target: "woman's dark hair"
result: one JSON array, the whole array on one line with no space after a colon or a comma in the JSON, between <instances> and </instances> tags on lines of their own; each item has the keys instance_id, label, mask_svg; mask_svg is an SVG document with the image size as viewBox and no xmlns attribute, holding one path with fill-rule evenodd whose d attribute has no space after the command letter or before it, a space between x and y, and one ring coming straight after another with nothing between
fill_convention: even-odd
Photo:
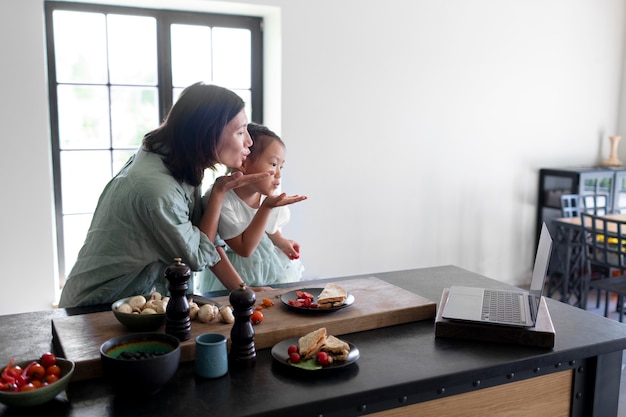
<instances>
[{"instance_id":1,"label":"woman's dark hair","mask_svg":"<svg viewBox=\"0 0 626 417\"><path fill-rule=\"evenodd\" d=\"M274 141L278 141L284 148L286 146L278 135L265 126L255 123L248 123L247 129L253 141L253 145L249 148L251 152L247 159L256 160L263 152L268 145Z\"/></svg>"},{"instance_id":2,"label":"woman's dark hair","mask_svg":"<svg viewBox=\"0 0 626 417\"><path fill-rule=\"evenodd\" d=\"M219 162L216 150L221 135L224 128L245 106L244 101L235 93L227 89L214 85L209 85L199 82L185 88L169 112L165 120L159 127L145 135L143 143L147 150L163 155L164 162L176 179L186 182L194 186L200 185L206 168L215 169L215 165Z\"/></svg>"}]
</instances>

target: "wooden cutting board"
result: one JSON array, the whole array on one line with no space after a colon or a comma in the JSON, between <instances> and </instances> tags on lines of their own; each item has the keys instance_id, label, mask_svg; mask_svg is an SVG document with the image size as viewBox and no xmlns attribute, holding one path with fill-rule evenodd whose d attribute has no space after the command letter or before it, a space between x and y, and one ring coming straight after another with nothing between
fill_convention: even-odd
<instances>
[{"instance_id":1,"label":"wooden cutting board","mask_svg":"<svg viewBox=\"0 0 626 417\"><path fill-rule=\"evenodd\" d=\"M277 289L256 293L258 305L263 297L274 300L275 306L263 310L264 319L261 324L254 326L256 349L268 348L285 339L293 337L299 337L320 327L326 327L329 334L336 336L421 320L434 318L436 313L436 303L374 277L336 281L356 299L352 305L337 311L326 313L303 313L289 308L280 301L280 295L298 288L310 288L316 286L312 283L308 285L304 282L299 286L286 289ZM101 344L111 338L132 332L118 322L111 311L58 318L52 320L53 342L59 356L75 361L76 367L73 380L83 380L97 377L102 375L99 350ZM195 336L213 331L230 337L231 325L218 322L204 323L192 321L190 339L181 343L181 362L193 361L195 356ZM216 303L222 305L229 304L228 296L213 298ZM164 326L156 332L165 332Z\"/></svg>"}]
</instances>

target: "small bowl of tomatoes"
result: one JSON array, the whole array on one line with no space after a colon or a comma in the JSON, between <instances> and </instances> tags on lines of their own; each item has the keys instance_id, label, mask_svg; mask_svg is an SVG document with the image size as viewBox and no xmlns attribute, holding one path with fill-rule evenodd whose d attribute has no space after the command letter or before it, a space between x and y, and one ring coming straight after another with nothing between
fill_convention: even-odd
<instances>
[{"instance_id":1,"label":"small bowl of tomatoes","mask_svg":"<svg viewBox=\"0 0 626 417\"><path fill-rule=\"evenodd\" d=\"M45 353L40 358L24 361L16 361L12 359L2 369L0 380L0 402L8 406L36 406L50 401L67 388L75 369L74 361L56 357L53 353Z\"/></svg>"}]
</instances>

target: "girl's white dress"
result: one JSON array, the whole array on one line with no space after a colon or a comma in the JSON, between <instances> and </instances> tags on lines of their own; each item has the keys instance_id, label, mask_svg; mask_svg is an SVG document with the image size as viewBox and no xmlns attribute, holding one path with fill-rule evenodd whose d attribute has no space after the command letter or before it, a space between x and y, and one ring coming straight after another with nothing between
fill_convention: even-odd
<instances>
[{"instance_id":1,"label":"girl's white dress","mask_svg":"<svg viewBox=\"0 0 626 417\"><path fill-rule=\"evenodd\" d=\"M282 283L295 282L300 281L305 267L300 260L291 260L279 249L275 246L268 236L281 229L290 220L290 210L285 206L271 209L265 232L255 251L248 258L238 255L226 246L226 253L230 261L245 283L250 286L269 286ZM248 206L233 190L229 190L224 197L218 228L219 237L226 240L242 234L251 222L257 210ZM213 273L208 268L203 271L197 273L195 282L196 290L201 293L224 290L225 288ZM208 189L203 199L203 207L204 207L212 189Z\"/></svg>"}]
</instances>

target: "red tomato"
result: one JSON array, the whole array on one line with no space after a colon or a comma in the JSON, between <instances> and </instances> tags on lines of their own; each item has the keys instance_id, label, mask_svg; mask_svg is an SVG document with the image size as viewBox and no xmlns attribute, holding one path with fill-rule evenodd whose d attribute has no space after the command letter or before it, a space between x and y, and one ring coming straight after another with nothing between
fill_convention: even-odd
<instances>
[{"instance_id":1,"label":"red tomato","mask_svg":"<svg viewBox=\"0 0 626 417\"><path fill-rule=\"evenodd\" d=\"M45 372L46 376L55 375L53 376L60 377L61 375L61 368L57 365L53 365L49 367L47 367Z\"/></svg>"},{"instance_id":2,"label":"red tomato","mask_svg":"<svg viewBox=\"0 0 626 417\"><path fill-rule=\"evenodd\" d=\"M7 374L12 377L15 378L16 378L22 374L23 370L20 366L16 365L11 367L7 370Z\"/></svg>"},{"instance_id":3,"label":"red tomato","mask_svg":"<svg viewBox=\"0 0 626 417\"><path fill-rule=\"evenodd\" d=\"M46 373L46 370L43 365L39 364L40 363L36 363L34 364L28 368L27 372L27 376L31 381L34 380L42 380Z\"/></svg>"},{"instance_id":4,"label":"red tomato","mask_svg":"<svg viewBox=\"0 0 626 417\"><path fill-rule=\"evenodd\" d=\"M51 384L59 380L59 376L52 374L48 375L46 375L45 380L45 381L47 384Z\"/></svg>"},{"instance_id":5,"label":"red tomato","mask_svg":"<svg viewBox=\"0 0 626 417\"><path fill-rule=\"evenodd\" d=\"M329 358L327 353L322 351L320 352L318 352L316 357L317 359L318 364L323 366L329 364Z\"/></svg>"},{"instance_id":6,"label":"red tomato","mask_svg":"<svg viewBox=\"0 0 626 417\"><path fill-rule=\"evenodd\" d=\"M19 391L21 392L30 391L36 390L38 388L32 383L28 383L20 387Z\"/></svg>"},{"instance_id":7,"label":"red tomato","mask_svg":"<svg viewBox=\"0 0 626 417\"><path fill-rule=\"evenodd\" d=\"M56 364L56 357L53 353L49 352L45 353L41 356L41 364L46 368Z\"/></svg>"},{"instance_id":8,"label":"red tomato","mask_svg":"<svg viewBox=\"0 0 626 417\"><path fill-rule=\"evenodd\" d=\"M297 345L290 345L288 348L288 354L295 353L299 353L299 346Z\"/></svg>"},{"instance_id":9,"label":"red tomato","mask_svg":"<svg viewBox=\"0 0 626 417\"><path fill-rule=\"evenodd\" d=\"M261 311L255 311L251 316L251 320L254 325L256 325L262 322L264 317Z\"/></svg>"},{"instance_id":10,"label":"red tomato","mask_svg":"<svg viewBox=\"0 0 626 417\"><path fill-rule=\"evenodd\" d=\"M295 352L291 352L293 353L290 353L289 358L290 362L294 363L298 363L301 361L301 357L299 353Z\"/></svg>"}]
</instances>

